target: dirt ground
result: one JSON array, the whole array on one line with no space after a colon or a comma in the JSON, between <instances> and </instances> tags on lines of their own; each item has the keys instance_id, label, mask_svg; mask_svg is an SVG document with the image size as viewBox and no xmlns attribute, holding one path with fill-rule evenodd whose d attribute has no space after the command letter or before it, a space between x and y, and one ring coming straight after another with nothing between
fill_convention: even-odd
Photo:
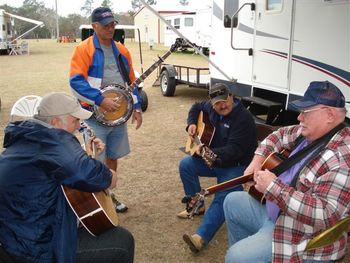
<instances>
[{"instance_id":1,"label":"dirt ground","mask_svg":"<svg viewBox=\"0 0 350 263\"><path fill-rule=\"evenodd\" d=\"M119 179L116 193L118 198L129 206L128 213L119 214L120 224L130 230L134 235L136 242L135 262L142 263L167 263L195 262L207 263L224 262L224 257L227 246L226 228L223 226L206 249L197 255L192 254L182 240L182 234L187 233L193 233L200 222L200 217L193 220L183 220L176 218L176 213L182 210L183 206L180 202L183 195L182 185L178 173L178 164L184 154L179 148L184 146L187 138L185 131L186 119L188 110L194 101L206 99L207 90L190 88L183 86L178 86L174 97L162 97L159 87L151 87L156 77L156 71L146 79L144 89L148 96L149 103L147 111L143 115L143 126L137 131L129 121L129 136L132 152L126 157L120 160L118 169ZM30 55L14 56L0 56L1 75L0 80L1 99L0 124L0 141L3 142L3 131L8 121L11 108L15 101L22 96L34 94L41 96L50 91L63 91L70 92L68 81L69 62L72 51L76 43L59 44L52 40L29 41ZM208 63L198 55L173 53L165 62L170 63L180 63L184 65L205 67ZM145 70L156 60L158 55L162 55L169 49L161 46L155 46L151 51L147 45L143 45L143 64ZM136 69L140 71L140 61L138 57L137 46L135 42L128 41L126 45L132 52ZM215 179L202 179L202 188L215 184ZM212 200L209 196L207 203Z\"/></svg>"}]
</instances>

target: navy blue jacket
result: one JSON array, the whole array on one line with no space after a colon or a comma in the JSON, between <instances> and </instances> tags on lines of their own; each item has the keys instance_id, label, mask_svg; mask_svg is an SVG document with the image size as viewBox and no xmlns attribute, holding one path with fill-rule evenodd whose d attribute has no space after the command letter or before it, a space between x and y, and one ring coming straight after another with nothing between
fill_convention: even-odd
<instances>
[{"instance_id":1,"label":"navy blue jacket","mask_svg":"<svg viewBox=\"0 0 350 263\"><path fill-rule=\"evenodd\" d=\"M107 189L111 182L111 174L108 168L100 162L89 157L83 150L79 142L75 136L61 129L57 129L35 120L9 124L5 130L4 146L5 150L0 157L0 242L9 253L25 258L33 262L59 262L66 263L75 262L77 235L77 219L64 197L61 185L66 185L70 187L89 192Z\"/></svg>"},{"instance_id":2,"label":"navy blue jacket","mask_svg":"<svg viewBox=\"0 0 350 263\"><path fill-rule=\"evenodd\" d=\"M207 114L211 123L215 128L214 136L211 143L210 148L218 157L218 161L213 164L218 167L229 167L241 165L247 166L251 161L257 146L256 128L254 120L250 112L244 108L239 99L234 99L234 107L230 114L226 116L222 116L216 113L209 101L194 103L190 110L187 121L187 125L197 124L199 112L202 111Z\"/></svg>"}]
</instances>

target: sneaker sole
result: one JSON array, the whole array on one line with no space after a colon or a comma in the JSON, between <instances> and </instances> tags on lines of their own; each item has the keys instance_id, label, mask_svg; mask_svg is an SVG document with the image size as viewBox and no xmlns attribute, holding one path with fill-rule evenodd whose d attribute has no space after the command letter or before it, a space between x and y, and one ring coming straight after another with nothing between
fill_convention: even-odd
<instances>
[{"instance_id":1,"label":"sneaker sole","mask_svg":"<svg viewBox=\"0 0 350 263\"><path fill-rule=\"evenodd\" d=\"M183 239L188 246L189 246L190 250L194 253L198 253L200 250L197 248L196 247L192 242L189 236L185 234L184 236L183 234Z\"/></svg>"},{"instance_id":2,"label":"sneaker sole","mask_svg":"<svg viewBox=\"0 0 350 263\"><path fill-rule=\"evenodd\" d=\"M117 213L123 213L127 211L128 209L128 207L125 207L121 209L116 208Z\"/></svg>"}]
</instances>

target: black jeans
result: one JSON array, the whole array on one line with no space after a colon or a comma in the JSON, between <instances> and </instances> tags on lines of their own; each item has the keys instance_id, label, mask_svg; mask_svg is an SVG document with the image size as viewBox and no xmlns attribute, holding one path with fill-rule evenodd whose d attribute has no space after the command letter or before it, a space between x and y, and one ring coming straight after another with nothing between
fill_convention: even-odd
<instances>
[{"instance_id":1,"label":"black jeans","mask_svg":"<svg viewBox=\"0 0 350 263\"><path fill-rule=\"evenodd\" d=\"M131 233L127 230L119 226L111 229L100 235L95 237L91 235L83 228L78 229L77 262L80 263L132 263L134 258L134 239Z\"/></svg>"}]
</instances>

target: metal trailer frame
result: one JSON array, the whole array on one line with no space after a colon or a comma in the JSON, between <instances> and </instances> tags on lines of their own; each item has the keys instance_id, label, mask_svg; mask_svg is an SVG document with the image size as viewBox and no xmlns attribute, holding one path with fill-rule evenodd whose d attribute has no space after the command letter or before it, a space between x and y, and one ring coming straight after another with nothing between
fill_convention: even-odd
<instances>
[{"instance_id":1,"label":"metal trailer frame","mask_svg":"<svg viewBox=\"0 0 350 263\"><path fill-rule=\"evenodd\" d=\"M181 65L169 64L163 64L158 67L156 80L153 84L153 86L159 86L163 96L173 96L175 92L177 85L186 85L192 88L197 88L208 89L210 80L209 79L209 67L194 67ZM208 78L204 80L204 76L208 76ZM208 74L202 74L206 72Z\"/></svg>"}]
</instances>

